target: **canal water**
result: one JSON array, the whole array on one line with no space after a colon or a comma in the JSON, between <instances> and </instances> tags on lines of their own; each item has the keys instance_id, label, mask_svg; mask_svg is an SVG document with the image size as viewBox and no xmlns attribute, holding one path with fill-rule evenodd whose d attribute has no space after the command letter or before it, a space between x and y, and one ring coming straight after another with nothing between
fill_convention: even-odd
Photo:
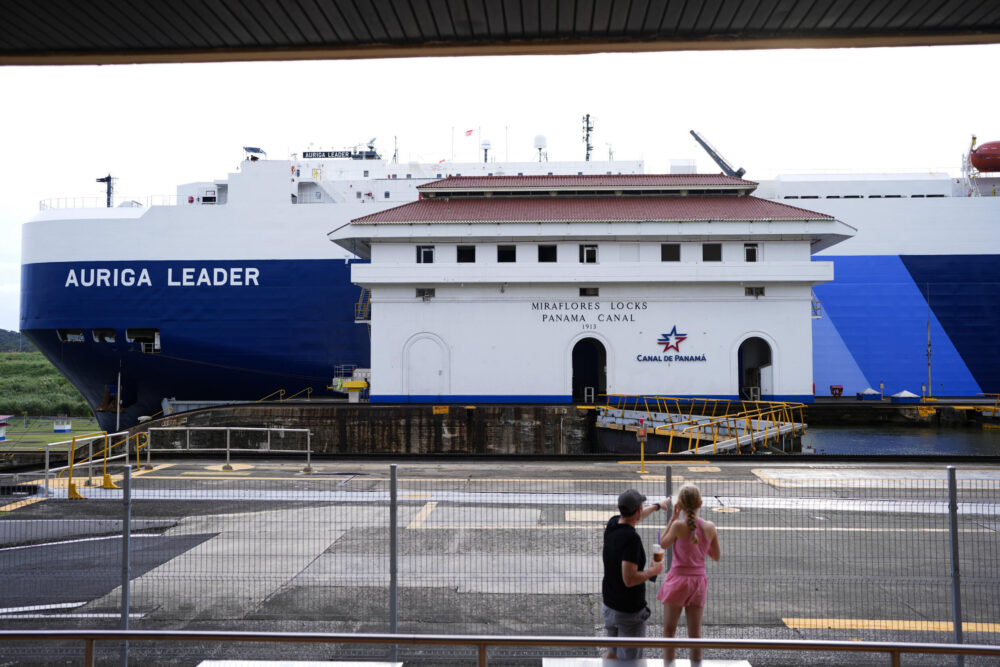
<instances>
[{"instance_id":1,"label":"canal water","mask_svg":"<svg viewBox=\"0 0 1000 667\"><path fill-rule=\"evenodd\" d=\"M967 455L1000 456L1000 430L986 430L978 428L959 428L945 429L879 426L875 427L818 427L808 427L803 438L803 452L813 451L820 455L895 455L944 456Z\"/></svg>"}]
</instances>

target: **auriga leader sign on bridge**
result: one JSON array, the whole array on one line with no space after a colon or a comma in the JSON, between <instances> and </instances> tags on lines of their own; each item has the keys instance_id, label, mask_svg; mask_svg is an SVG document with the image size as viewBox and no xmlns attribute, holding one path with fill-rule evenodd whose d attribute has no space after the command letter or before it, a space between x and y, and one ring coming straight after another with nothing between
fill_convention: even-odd
<instances>
[{"instance_id":1,"label":"auriga leader sign on bridge","mask_svg":"<svg viewBox=\"0 0 1000 667\"><path fill-rule=\"evenodd\" d=\"M255 267L218 267L206 268L184 267L178 269L166 268L164 284L168 286L259 286L260 270ZM69 270L63 287L137 287L154 285L148 268L84 268Z\"/></svg>"}]
</instances>

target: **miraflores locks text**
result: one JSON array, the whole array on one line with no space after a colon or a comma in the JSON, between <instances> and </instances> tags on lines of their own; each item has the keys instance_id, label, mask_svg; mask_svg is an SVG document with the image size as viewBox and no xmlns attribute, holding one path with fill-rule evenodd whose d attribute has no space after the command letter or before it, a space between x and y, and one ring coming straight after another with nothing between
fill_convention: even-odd
<instances>
[{"instance_id":1,"label":"miraflores locks text","mask_svg":"<svg viewBox=\"0 0 1000 667\"><path fill-rule=\"evenodd\" d=\"M542 323L567 322L571 323L604 322L635 322L634 312L647 310L647 301L613 301L602 302L596 301L540 301L531 303L531 310L539 312Z\"/></svg>"}]
</instances>

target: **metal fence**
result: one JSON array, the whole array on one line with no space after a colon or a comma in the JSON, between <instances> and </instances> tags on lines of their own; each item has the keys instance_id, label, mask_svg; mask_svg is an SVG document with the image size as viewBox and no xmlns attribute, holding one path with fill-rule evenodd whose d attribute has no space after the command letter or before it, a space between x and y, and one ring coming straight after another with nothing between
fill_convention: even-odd
<instances>
[{"instance_id":1,"label":"metal fence","mask_svg":"<svg viewBox=\"0 0 1000 667\"><path fill-rule=\"evenodd\" d=\"M433 634L600 636L601 533L623 488L636 487L653 500L664 497L667 483L662 467L648 467L655 474L625 479L595 463L590 475L567 477L537 465L530 475L506 473L503 463L457 469L408 463L393 476L389 466L339 465L337 471L302 473L301 462L287 462L261 478L212 466L185 477L155 469L134 474L126 504L126 489L89 489L86 501L69 501L58 486L45 501L29 481L0 481L0 552L0 628L122 628L122 552L129 545L128 623L132 629L161 629ZM706 637L788 640L797 639L948 643L955 640L955 602L961 604L962 642L996 645L1000 627L1000 477L960 469L954 487L954 521L950 520L947 471L887 475L881 470L817 470L799 466L778 477L762 469L736 479L702 468L703 517L718 523L723 560L709 565L709 599L704 618ZM254 646L255 658L390 658L391 645L350 645ZM246 655L246 646L153 644L133 647L132 658L194 664L202 658ZM456 646L400 646L397 655L410 664L471 664L476 652ZM538 664L541 655L567 655L565 648L507 647L491 651L491 664ZM13 643L0 646L0 653L28 661L52 655L78 656L79 646L43 647ZM802 658L793 652L716 651L707 657L742 657L758 664L793 664ZM648 550L669 516L656 512L638 526ZM650 636L660 635L662 611L649 584ZM954 664L954 658L929 656L914 664ZM118 648L105 645L98 657L114 661ZM961 584L956 588L952 556L953 536ZM969 657L965 664L989 664L986 658ZM121 540L127 512L130 540ZM672 474L674 492L684 475Z\"/></svg>"}]
</instances>

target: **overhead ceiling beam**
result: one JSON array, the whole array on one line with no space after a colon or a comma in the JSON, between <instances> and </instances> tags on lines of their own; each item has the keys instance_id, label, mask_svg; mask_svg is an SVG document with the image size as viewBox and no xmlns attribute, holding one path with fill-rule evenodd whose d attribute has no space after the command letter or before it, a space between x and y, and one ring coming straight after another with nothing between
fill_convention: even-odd
<instances>
[{"instance_id":1,"label":"overhead ceiling beam","mask_svg":"<svg viewBox=\"0 0 1000 667\"><path fill-rule=\"evenodd\" d=\"M409 44L379 44L296 48L280 47L249 49L235 49L119 51L98 50L42 52L0 52L0 65L13 66L219 62L254 61L327 60L513 55L562 55L606 53L729 50L859 48L988 44L1000 43L1000 32L927 33L901 33L825 35L813 33L796 36L750 37L735 35L715 35L689 40L649 40L632 38L589 40L582 39L562 40L557 39L522 41L515 40Z\"/></svg>"}]
</instances>

